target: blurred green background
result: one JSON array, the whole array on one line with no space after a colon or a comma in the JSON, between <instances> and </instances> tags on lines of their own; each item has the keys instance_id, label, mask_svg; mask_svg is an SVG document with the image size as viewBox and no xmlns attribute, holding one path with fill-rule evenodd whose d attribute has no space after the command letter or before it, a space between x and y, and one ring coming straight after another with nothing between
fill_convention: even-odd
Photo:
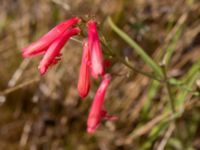
<instances>
[{"instance_id":1,"label":"blurred green background","mask_svg":"<svg viewBox=\"0 0 200 150\"><path fill-rule=\"evenodd\" d=\"M149 150L196 150L200 149L200 104L199 100L200 82L199 72L200 68L200 0L194 0L0 0L0 150L28 149L33 150ZM112 81L107 92L105 106L109 113L118 116L118 120L114 122L104 121L93 136L86 133L86 123L89 109L99 82L93 81L92 88L87 98L83 102L79 97L76 89L82 50L82 45L71 39L63 50L62 60L59 64L49 69L45 76L40 76L37 67L42 56L24 60L21 55L21 49L40 37L60 22L74 16L79 16L88 19L92 16L97 20L101 33L109 44L120 56L134 66L148 72L152 71L148 67L129 45L112 30L107 21L107 17L111 16L116 25L135 41L159 64L167 51L173 51L167 71L170 81L174 100L184 108L173 114L169 113L167 108L169 107L167 91L164 85L132 71L121 63L113 59L110 71L114 74Z\"/></svg>"}]
</instances>

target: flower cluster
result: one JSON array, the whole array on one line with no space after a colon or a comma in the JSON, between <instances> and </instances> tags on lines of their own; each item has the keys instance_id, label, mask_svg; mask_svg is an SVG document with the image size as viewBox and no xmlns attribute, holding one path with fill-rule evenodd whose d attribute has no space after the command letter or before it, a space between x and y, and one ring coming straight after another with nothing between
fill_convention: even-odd
<instances>
[{"instance_id":1,"label":"flower cluster","mask_svg":"<svg viewBox=\"0 0 200 150\"><path fill-rule=\"evenodd\" d=\"M35 42L24 48L23 47L22 53L23 57L30 57L41 54L44 54L44 56L39 65L38 69L39 69L41 74L44 75L46 72L49 66L50 66L57 63L60 59L61 54L60 52L62 48L69 39L71 37L78 34L80 31L81 30L77 27L73 28L72 29L73 25L77 24L80 20L77 16L59 24L55 27L52 29L38 40Z\"/></svg>"},{"instance_id":2,"label":"flower cluster","mask_svg":"<svg viewBox=\"0 0 200 150\"><path fill-rule=\"evenodd\" d=\"M105 63L102 52L100 40L98 34L96 21L92 19L87 22L86 26L87 26L88 35L87 39L83 39L83 51L81 65L79 75L78 85L77 87L80 97L84 98L88 95L90 88L90 78L98 79L101 76L102 80L94 98L89 114L87 122L87 133L93 133L99 125L102 119L115 120L117 117L110 116L107 112L103 107L105 94L109 84L111 80L111 75L105 72L105 67L107 67L107 63ZM41 74L44 75L50 66L56 64L60 60L62 55L61 50L65 44L71 37L80 33L80 27L74 27L75 25L77 26L81 19L77 17L75 17L59 24L52 29L46 34L38 40L23 49L22 53L23 57L30 57L35 56L40 54L44 54L44 56L40 63L38 68Z\"/></svg>"}]
</instances>

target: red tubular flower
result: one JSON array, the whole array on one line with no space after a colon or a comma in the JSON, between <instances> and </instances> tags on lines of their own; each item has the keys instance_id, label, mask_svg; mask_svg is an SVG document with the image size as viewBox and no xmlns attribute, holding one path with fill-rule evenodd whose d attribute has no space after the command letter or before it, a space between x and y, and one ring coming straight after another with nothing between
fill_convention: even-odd
<instances>
[{"instance_id":1,"label":"red tubular flower","mask_svg":"<svg viewBox=\"0 0 200 150\"><path fill-rule=\"evenodd\" d=\"M84 41L83 42L83 49L82 60L80 70L78 84L78 86L77 86L79 94L82 98L86 97L89 91L90 87L90 52L88 48L88 41L86 40Z\"/></svg>"},{"instance_id":2,"label":"red tubular flower","mask_svg":"<svg viewBox=\"0 0 200 150\"><path fill-rule=\"evenodd\" d=\"M87 24L88 30L88 41L89 49L91 52L91 71L92 75L94 78L98 78L99 75L103 75L104 70L103 63L103 56L100 44L100 40L99 39L97 30L96 23L94 20L90 20L90 22L89 20Z\"/></svg>"},{"instance_id":3,"label":"red tubular flower","mask_svg":"<svg viewBox=\"0 0 200 150\"><path fill-rule=\"evenodd\" d=\"M103 76L103 80L100 85L97 91L92 104L89 115L87 122L87 132L90 133L94 133L94 132L98 127L100 123L102 118L104 118L110 120L114 120L117 118L112 116L111 116L107 114L107 113L103 108L105 93L110 82L111 78L112 77L108 74L106 74Z\"/></svg>"},{"instance_id":4,"label":"red tubular flower","mask_svg":"<svg viewBox=\"0 0 200 150\"><path fill-rule=\"evenodd\" d=\"M51 43L57 39L61 34L69 28L78 23L81 20L77 17L74 17L66 21L59 24L52 29L38 40L35 42L24 48L23 47L22 53L23 57L29 57L37 55L45 52Z\"/></svg>"},{"instance_id":5,"label":"red tubular flower","mask_svg":"<svg viewBox=\"0 0 200 150\"><path fill-rule=\"evenodd\" d=\"M81 30L77 27L78 28L73 28L69 30L66 31L57 38L49 47L45 53L45 54L39 65L38 69L39 69L41 74L43 75L47 70L50 65L55 64L60 60L61 53L60 52L65 43L69 40L68 39L74 35L78 34L80 31Z\"/></svg>"}]
</instances>

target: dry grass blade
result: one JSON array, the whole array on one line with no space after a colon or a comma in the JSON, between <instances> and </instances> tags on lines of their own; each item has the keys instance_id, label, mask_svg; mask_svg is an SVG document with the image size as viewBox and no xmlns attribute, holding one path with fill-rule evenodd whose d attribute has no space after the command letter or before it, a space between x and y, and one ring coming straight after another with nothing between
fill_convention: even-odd
<instances>
[{"instance_id":1,"label":"dry grass blade","mask_svg":"<svg viewBox=\"0 0 200 150\"><path fill-rule=\"evenodd\" d=\"M13 92L22 88L24 88L29 85L34 83L40 81L40 79L38 76L37 78L30 80L26 82L20 84L14 87L9 88L1 92L0 93L1 97L2 96L8 95L8 94Z\"/></svg>"}]
</instances>

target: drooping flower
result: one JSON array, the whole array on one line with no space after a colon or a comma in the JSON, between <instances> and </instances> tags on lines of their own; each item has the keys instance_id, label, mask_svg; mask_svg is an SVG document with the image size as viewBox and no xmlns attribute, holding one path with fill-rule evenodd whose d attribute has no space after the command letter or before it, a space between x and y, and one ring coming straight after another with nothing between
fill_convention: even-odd
<instances>
[{"instance_id":1,"label":"drooping flower","mask_svg":"<svg viewBox=\"0 0 200 150\"><path fill-rule=\"evenodd\" d=\"M103 63L103 56L100 44L99 36L98 35L96 22L94 20L90 20L87 22L88 34L88 41L89 49L91 53L91 71L92 75L94 78L98 78L99 75L103 75L104 70Z\"/></svg>"},{"instance_id":2,"label":"drooping flower","mask_svg":"<svg viewBox=\"0 0 200 150\"><path fill-rule=\"evenodd\" d=\"M82 59L79 75L78 85L77 87L79 95L83 98L86 97L89 91L90 87L90 62L91 64L90 59L90 52L88 48L88 42L89 41L85 40L83 42L83 50Z\"/></svg>"},{"instance_id":3,"label":"drooping flower","mask_svg":"<svg viewBox=\"0 0 200 150\"><path fill-rule=\"evenodd\" d=\"M66 21L59 24L52 29L38 40L37 41L22 49L22 53L23 57L29 57L44 53L53 41L54 41L65 31L71 27L79 22L81 20L77 17L74 17Z\"/></svg>"},{"instance_id":4,"label":"drooping flower","mask_svg":"<svg viewBox=\"0 0 200 150\"><path fill-rule=\"evenodd\" d=\"M92 104L89 115L87 122L87 132L90 133L94 133L94 132L98 127L103 117L104 118L110 120L114 120L118 118L111 116L103 109L104 100L106 91L111 79L111 76L109 74L105 74L103 77L103 79L97 91Z\"/></svg>"},{"instance_id":5,"label":"drooping flower","mask_svg":"<svg viewBox=\"0 0 200 150\"><path fill-rule=\"evenodd\" d=\"M81 30L77 27L75 28L74 28L67 30L58 37L48 48L45 53L43 58L40 63L38 69L39 69L41 74L43 75L47 70L49 66L57 63L60 59L61 54L60 52L62 48L69 39L71 37L79 33L80 31Z\"/></svg>"}]
</instances>

